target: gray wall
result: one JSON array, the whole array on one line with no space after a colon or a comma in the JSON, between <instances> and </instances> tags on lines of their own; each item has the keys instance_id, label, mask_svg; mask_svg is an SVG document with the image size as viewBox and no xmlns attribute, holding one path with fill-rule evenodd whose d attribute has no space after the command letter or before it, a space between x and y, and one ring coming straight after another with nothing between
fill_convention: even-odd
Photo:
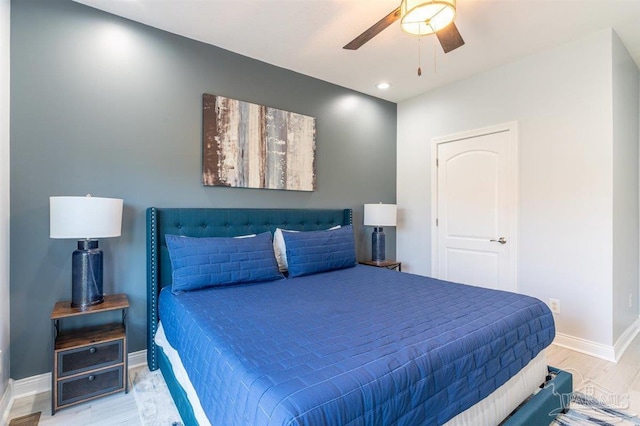
<instances>
[{"instance_id":1,"label":"gray wall","mask_svg":"<svg viewBox=\"0 0 640 426\"><path fill-rule=\"evenodd\" d=\"M0 414L3 410L3 397L8 386L10 375L9 367L10 363L10 308L9 301L10 297L9 278L9 210L10 193L9 182L9 163L10 149L9 116L10 105L9 96L10 80L9 76L10 44L10 0L0 0Z\"/></svg>"},{"instance_id":2,"label":"gray wall","mask_svg":"<svg viewBox=\"0 0 640 426\"><path fill-rule=\"evenodd\" d=\"M616 344L621 336L638 318L639 265L638 261L639 253L639 148L640 139L639 128L640 100L637 96L640 84L640 71L616 33L612 33L612 97L613 173L613 291L612 299L613 310L613 343Z\"/></svg>"},{"instance_id":3,"label":"gray wall","mask_svg":"<svg viewBox=\"0 0 640 426\"><path fill-rule=\"evenodd\" d=\"M52 195L92 195L124 198L123 236L99 242L105 253L105 293L127 292L130 299L130 352L144 349L146 329L145 208L149 206L260 207L301 208L337 207L354 208L359 259L368 258L370 229L362 228L362 204L369 202L395 202L396 172L396 105L181 37L135 23L68 1L14 1L12 5L11 66L11 378L18 379L49 371L50 327L49 316L55 301L70 299L71 254L77 242L48 239L48 197ZM201 185L201 96L205 91L317 117L317 189L316 193L206 187ZM395 257L395 233L388 229L388 258Z\"/></svg>"}]
</instances>

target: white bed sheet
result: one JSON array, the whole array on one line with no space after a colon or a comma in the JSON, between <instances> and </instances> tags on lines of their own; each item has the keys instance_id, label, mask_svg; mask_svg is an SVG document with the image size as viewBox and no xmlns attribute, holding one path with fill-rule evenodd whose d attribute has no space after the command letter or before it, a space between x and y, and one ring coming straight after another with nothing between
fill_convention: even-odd
<instances>
[{"instance_id":1,"label":"white bed sheet","mask_svg":"<svg viewBox=\"0 0 640 426\"><path fill-rule=\"evenodd\" d=\"M193 409L195 418L200 426L211 426L211 425L203 409L199 399L180 358L178 353L169 343L161 323L159 323L154 340L157 346L162 348L169 361L178 382L185 391Z\"/></svg>"},{"instance_id":2,"label":"white bed sheet","mask_svg":"<svg viewBox=\"0 0 640 426\"><path fill-rule=\"evenodd\" d=\"M445 424L446 426L495 425L503 420L528 397L535 392L544 381L547 374L547 368L545 351L542 351L517 374L486 398L455 417ZM189 379L178 353L168 342L161 323L159 323L155 338L156 345L161 347L171 364L177 380L185 391L192 406L195 417L200 426L211 426L192 384Z\"/></svg>"}]
</instances>

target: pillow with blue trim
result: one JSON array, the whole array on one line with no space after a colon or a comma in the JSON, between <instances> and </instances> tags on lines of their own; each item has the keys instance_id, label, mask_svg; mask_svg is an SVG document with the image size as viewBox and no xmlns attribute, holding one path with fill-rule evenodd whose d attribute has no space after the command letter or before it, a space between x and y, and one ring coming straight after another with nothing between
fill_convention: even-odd
<instances>
[{"instance_id":1,"label":"pillow with blue trim","mask_svg":"<svg viewBox=\"0 0 640 426\"><path fill-rule=\"evenodd\" d=\"M286 244L286 249L289 277L295 277L351 267L356 265L355 243L352 225L347 225L335 230L331 230L300 232L284 232L283 237Z\"/></svg>"},{"instance_id":2,"label":"pillow with blue trim","mask_svg":"<svg viewBox=\"0 0 640 426\"><path fill-rule=\"evenodd\" d=\"M176 293L216 286L245 283L270 281L282 279L283 275L279 271L275 257L270 232L265 232L249 238L213 237L196 238L167 234L165 236L172 268L172 292Z\"/></svg>"}]
</instances>

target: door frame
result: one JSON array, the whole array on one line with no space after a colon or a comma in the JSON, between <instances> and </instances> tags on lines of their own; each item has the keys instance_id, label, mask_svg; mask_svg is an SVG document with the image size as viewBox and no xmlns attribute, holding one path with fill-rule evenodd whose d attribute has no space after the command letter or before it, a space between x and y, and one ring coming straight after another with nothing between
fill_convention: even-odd
<instances>
[{"instance_id":1,"label":"door frame","mask_svg":"<svg viewBox=\"0 0 640 426\"><path fill-rule=\"evenodd\" d=\"M431 248L431 276L438 279L438 243L436 222L438 211L438 202L437 159L438 145L449 142L497 133L509 132L509 138L507 158L508 165L507 176L512 183L507 194L508 204L511 211L509 215L509 253L510 259L509 276L510 288L517 289L518 241L519 170L518 151L518 125L517 120L505 123L443 136L432 138L431 145L431 224L430 228Z\"/></svg>"}]
</instances>

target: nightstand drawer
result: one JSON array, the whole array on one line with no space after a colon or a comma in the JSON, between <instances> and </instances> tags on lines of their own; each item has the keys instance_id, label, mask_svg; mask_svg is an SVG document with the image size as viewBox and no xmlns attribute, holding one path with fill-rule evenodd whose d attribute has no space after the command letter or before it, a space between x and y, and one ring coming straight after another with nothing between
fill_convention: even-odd
<instances>
[{"instance_id":1,"label":"nightstand drawer","mask_svg":"<svg viewBox=\"0 0 640 426\"><path fill-rule=\"evenodd\" d=\"M117 340L98 344L84 346L77 348L57 352L58 377L64 377L80 373L86 371L105 367L123 362L123 351L124 339Z\"/></svg>"},{"instance_id":2,"label":"nightstand drawer","mask_svg":"<svg viewBox=\"0 0 640 426\"><path fill-rule=\"evenodd\" d=\"M100 371L59 381L57 385L57 405L58 407L104 394L117 391L123 389L123 365L117 367Z\"/></svg>"}]
</instances>

